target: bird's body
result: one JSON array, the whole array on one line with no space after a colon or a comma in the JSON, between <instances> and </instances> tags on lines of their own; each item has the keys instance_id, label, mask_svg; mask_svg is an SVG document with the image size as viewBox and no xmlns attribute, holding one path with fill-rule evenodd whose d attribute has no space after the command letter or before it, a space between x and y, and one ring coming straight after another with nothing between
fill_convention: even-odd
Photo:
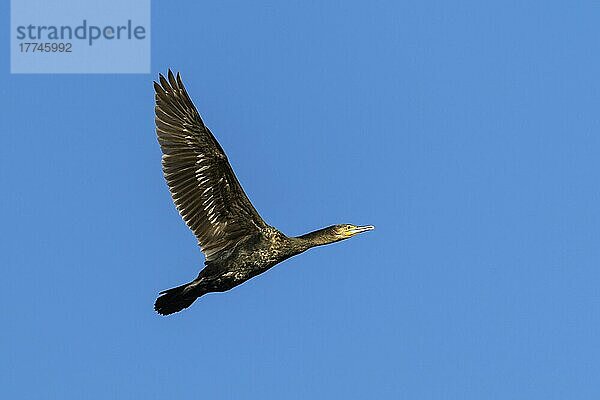
<instances>
[{"instance_id":1,"label":"bird's body","mask_svg":"<svg viewBox=\"0 0 600 400\"><path fill-rule=\"evenodd\" d=\"M216 291L223 291L228 290L244 282L249 279L266 271L278 263L302 251L299 247L294 246L293 239L289 238L273 227L267 227L261 233L251 237L223 255L223 257L207 263L205 268L199 273L199 278L203 280Z\"/></svg>"},{"instance_id":2,"label":"bird's body","mask_svg":"<svg viewBox=\"0 0 600 400\"><path fill-rule=\"evenodd\" d=\"M206 293L226 291L266 271L281 261L305 251L309 248L342 240L373 228L372 226L336 225L298 237L288 237L275 228L265 223L246 196L233 171L223 150L210 131L204 124L187 93L179 75L175 77L169 69L168 80L160 74L160 84L155 82L156 100L156 122L158 139L163 153L163 171L176 206L186 223L194 233L206 257L205 265L196 279L187 284L162 292L155 304L155 310L161 314L168 315L188 307L199 297Z\"/></svg>"}]
</instances>

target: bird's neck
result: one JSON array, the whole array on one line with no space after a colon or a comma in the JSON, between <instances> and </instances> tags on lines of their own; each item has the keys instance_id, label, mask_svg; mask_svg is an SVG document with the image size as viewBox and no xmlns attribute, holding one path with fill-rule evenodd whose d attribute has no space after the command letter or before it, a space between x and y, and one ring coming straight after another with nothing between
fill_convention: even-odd
<instances>
[{"instance_id":1,"label":"bird's neck","mask_svg":"<svg viewBox=\"0 0 600 400\"><path fill-rule=\"evenodd\" d=\"M333 235L328 234L330 228L324 228L293 238L302 251L308 250L313 247L320 246L332 243L338 241Z\"/></svg>"}]
</instances>

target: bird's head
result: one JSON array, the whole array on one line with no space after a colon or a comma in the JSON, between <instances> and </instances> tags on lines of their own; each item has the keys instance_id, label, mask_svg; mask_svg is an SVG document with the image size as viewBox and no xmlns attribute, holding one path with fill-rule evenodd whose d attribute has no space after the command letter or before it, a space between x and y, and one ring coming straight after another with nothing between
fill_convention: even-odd
<instances>
[{"instance_id":1,"label":"bird's head","mask_svg":"<svg viewBox=\"0 0 600 400\"><path fill-rule=\"evenodd\" d=\"M361 233L374 229L374 226L370 225L362 226L357 226L350 224L338 224L340 225L335 225L329 228L332 235L338 240L342 240L347 239Z\"/></svg>"},{"instance_id":2,"label":"bird's head","mask_svg":"<svg viewBox=\"0 0 600 400\"><path fill-rule=\"evenodd\" d=\"M348 224L340 224L327 227L301 236L297 238L303 242L303 246L307 249L315 246L319 246L344 240L366 231L373 230L374 226L369 225L365 226L359 226Z\"/></svg>"}]
</instances>

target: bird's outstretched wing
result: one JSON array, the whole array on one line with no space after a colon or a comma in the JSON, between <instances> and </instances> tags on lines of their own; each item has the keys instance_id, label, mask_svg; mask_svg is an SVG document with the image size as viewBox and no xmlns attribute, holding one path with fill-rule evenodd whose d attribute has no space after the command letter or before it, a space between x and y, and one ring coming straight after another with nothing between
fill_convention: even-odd
<instances>
[{"instance_id":1,"label":"bird's outstretched wing","mask_svg":"<svg viewBox=\"0 0 600 400\"><path fill-rule=\"evenodd\" d=\"M158 76L160 83L154 82L156 96L155 119L157 136L163 153L162 160L163 172L175 204L183 219L196 236L207 261L214 259L220 251L232 248L238 243L257 233L266 225L244 192L232 169L222 148L204 123L186 91L179 74L175 78L170 69L166 80L162 74Z\"/></svg>"}]
</instances>

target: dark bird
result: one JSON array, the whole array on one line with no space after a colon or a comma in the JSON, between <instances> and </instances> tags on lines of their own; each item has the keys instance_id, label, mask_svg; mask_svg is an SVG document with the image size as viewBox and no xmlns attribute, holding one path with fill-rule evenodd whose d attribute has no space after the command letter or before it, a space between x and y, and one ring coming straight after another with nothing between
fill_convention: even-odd
<instances>
[{"instance_id":1,"label":"dark bird","mask_svg":"<svg viewBox=\"0 0 600 400\"><path fill-rule=\"evenodd\" d=\"M234 173L225 153L211 132L205 125L189 96L178 73L176 78L169 69L167 79L160 73L159 78L160 83L154 82L156 104L155 109L155 119L157 136L163 154L162 163L163 172L176 207L188 227L192 230L205 257L205 266L194 280L184 285L163 291L157 299L154 308L159 314L167 315L186 309L199 297L210 292L224 292L268 270L276 264L313 247L340 241L375 228L371 226L358 226L347 224L335 225L296 237L288 237L275 228L265 223L246 195Z\"/></svg>"}]
</instances>

